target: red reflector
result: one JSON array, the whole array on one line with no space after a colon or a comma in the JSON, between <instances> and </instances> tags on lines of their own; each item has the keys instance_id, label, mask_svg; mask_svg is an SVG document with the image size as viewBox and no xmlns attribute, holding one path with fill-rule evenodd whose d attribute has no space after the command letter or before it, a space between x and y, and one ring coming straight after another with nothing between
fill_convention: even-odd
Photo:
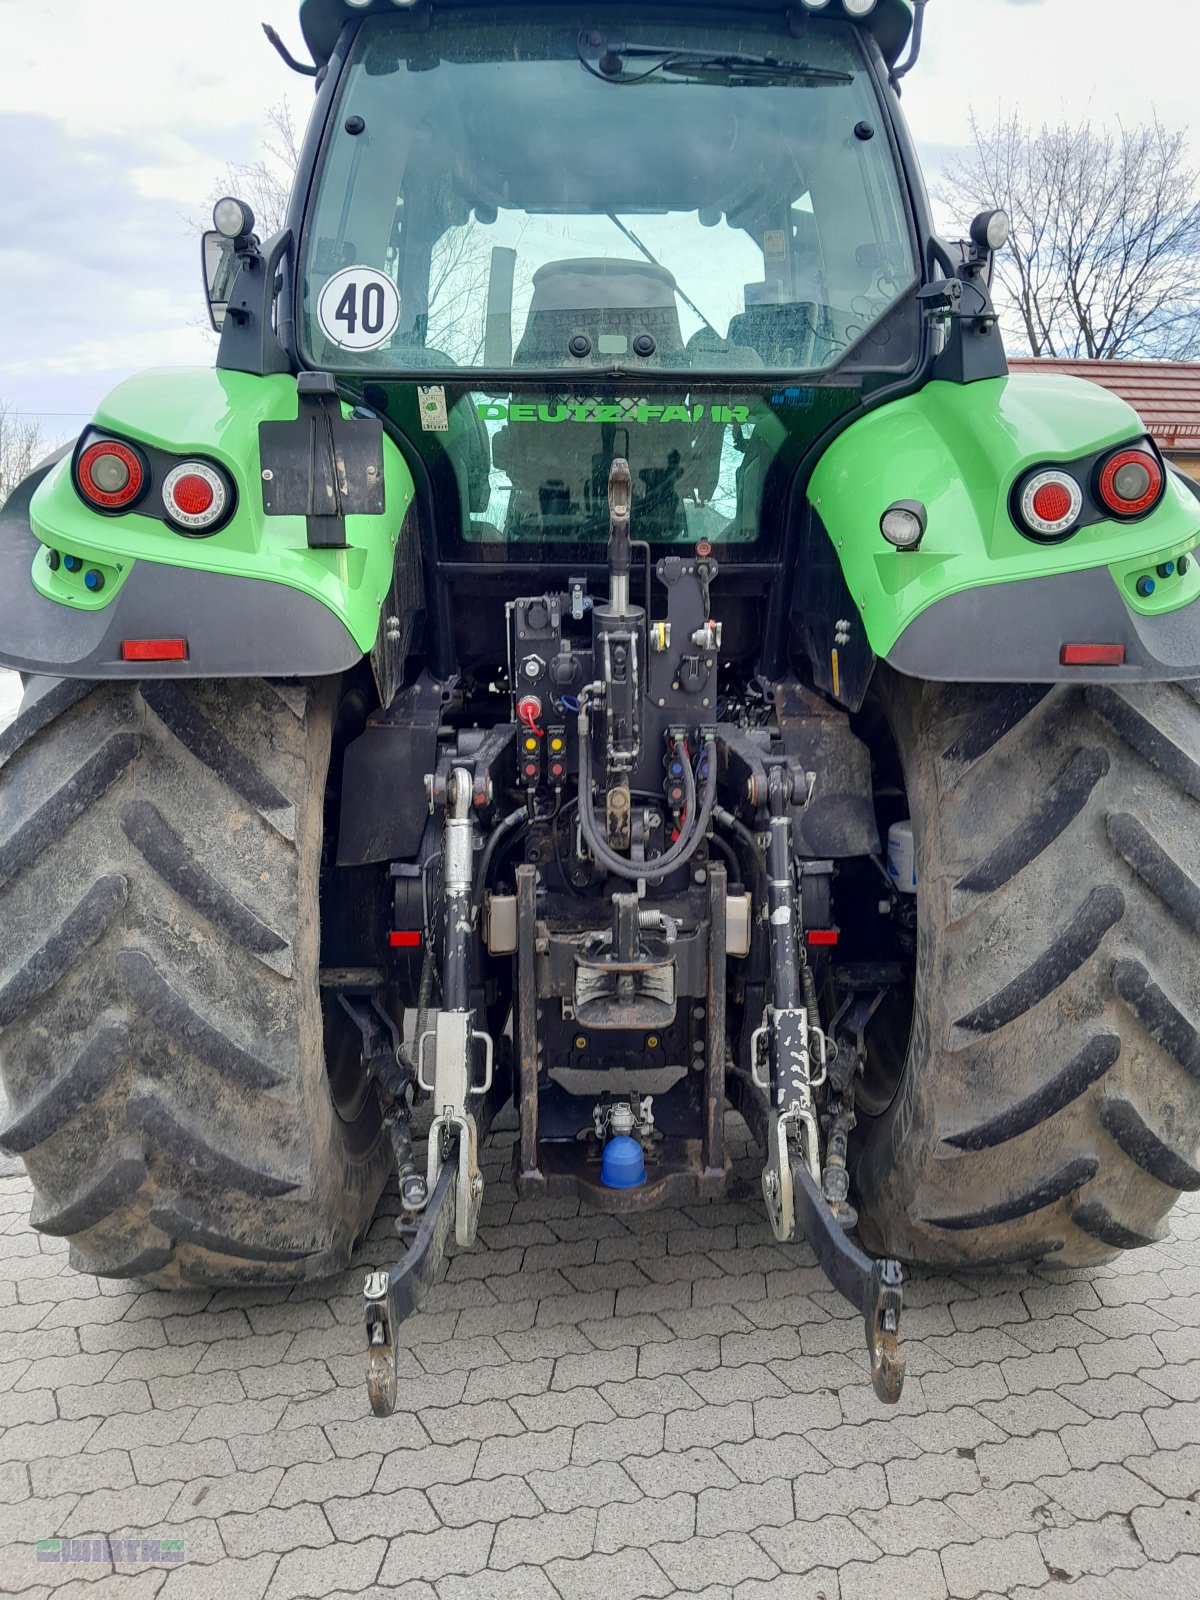
<instances>
[{"instance_id":1,"label":"red reflector","mask_svg":"<svg viewBox=\"0 0 1200 1600\"><path fill-rule=\"evenodd\" d=\"M188 651L186 639L161 639L159 640L126 640L122 642L121 651L122 659L126 661L153 661L184 660L188 659Z\"/></svg>"},{"instance_id":2,"label":"red reflector","mask_svg":"<svg viewBox=\"0 0 1200 1600\"><path fill-rule=\"evenodd\" d=\"M838 943L839 935L838 930L810 930L807 934L807 941L810 946L833 946Z\"/></svg>"},{"instance_id":3,"label":"red reflector","mask_svg":"<svg viewBox=\"0 0 1200 1600\"><path fill-rule=\"evenodd\" d=\"M1068 486L1057 481L1051 481L1041 486L1033 495L1032 506L1036 516L1048 523L1057 523L1070 514L1072 507L1072 499Z\"/></svg>"},{"instance_id":4,"label":"red reflector","mask_svg":"<svg viewBox=\"0 0 1200 1600\"><path fill-rule=\"evenodd\" d=\"M1118 666L1124 664L1125 656L1125 646L1117 644L1063 644L1060 653L1060 663L1064 665L1088 666L1093 665Z\"/></svg>"},{"instance_id":5,"label":"red reflector","mask_svg":"<svg viewBox=\"0 0 1200 1600\"><path fill-rule=\"evenodd\" d=\"M195 473L188 473L176 479L172 489L172 497L177 508L187 515L198 516L208 511L213 503L215 496L212 486L205 478Z\"/></svg>"},{"instance_id":6,"label":"red reflector","mask_svg":"<svg viewBox=\"0 0 1200 1600\"><path fill-rule=\"evenodd\" d=\"M420 932L415 930L406 930L402 931L392 931L389 936L389 945L394 948L416 948L420 947L422 936Z\"/></svg>"}]
</instances>

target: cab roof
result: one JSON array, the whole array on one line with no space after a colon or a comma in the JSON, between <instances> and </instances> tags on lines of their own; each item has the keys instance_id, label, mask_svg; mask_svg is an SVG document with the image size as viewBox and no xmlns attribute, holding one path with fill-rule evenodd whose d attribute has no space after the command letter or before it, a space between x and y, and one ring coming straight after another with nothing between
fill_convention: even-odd
<instances>
[{"instance_id":1,"label":"cab roof","mask_svg":"<svg viewBox=\"0 0 1200 1600\"><path fill-rule=\"evenodd\" d=\"M374 14L399 16L429 5L443 10L472 8L483 11L499 11L510 5L521 4L528 10L531 0L414 0L374 0L368 5L351 5L345 0L302 0L300 11L301 30L314 61L319 68L329 61L343 26ZM860 24L872 32L889 67L898 61L912 29L912 13L906 0L879 0L874 9ZM782 16L795 7L795 0L656 0L662 7L694 14L709 11L743 11ZM832 5L818 14L846 16L838 0L834 0ZM592 0L597 15L603 12L614 0Z\"/></svg>"}]
</instances>

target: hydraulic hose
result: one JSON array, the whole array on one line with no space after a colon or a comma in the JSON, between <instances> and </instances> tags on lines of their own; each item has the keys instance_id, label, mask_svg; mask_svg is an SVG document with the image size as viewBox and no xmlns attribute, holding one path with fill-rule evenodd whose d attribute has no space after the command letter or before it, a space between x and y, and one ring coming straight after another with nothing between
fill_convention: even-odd
<instances>
[{"instance_id":1,"label":"hydraulic hose","mask_svg":"<svg viewBox=\"0 0 1200 1600\"><path fill-rule=\"evenodd\" d=\"M612 851L599 834L592 805L591 782L590 718L582 705L578 714L579 756L580 819L583 835L597 863L615 875L634 882L641 880L658 883L691 860L707 832L716 801L717 785L715 761L709 760L703 795L697 811L695 781L690 762L683 762L685 802L690 818L686 831L664 855L651 862L633 862Z\"/></svg>"},{"instance_id":2,"label":"hydraulic hose","mask_svg":"<svg viewBox=\"0 0 1200 1600\"><path fill-rule=\"evenodd\" d=\"M505 816L493 829L484 847L477 872L472 899L473 910L477 913L482 903L492 862L499 846L512 830L529 818L524 805Z\"/></svg>"}]
</instances>

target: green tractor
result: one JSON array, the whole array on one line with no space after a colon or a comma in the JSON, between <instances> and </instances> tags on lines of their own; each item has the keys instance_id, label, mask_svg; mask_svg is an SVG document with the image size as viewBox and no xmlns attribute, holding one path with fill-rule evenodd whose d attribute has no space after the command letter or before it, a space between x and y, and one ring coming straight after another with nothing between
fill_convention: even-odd
<instances>
[{"instance_id":1,"label":"green tractor","mask_svg":"<svg viewBox=\"0 0 1200 1600\"><path fill-rule=\"evenodd\" d=\"M777 1239L806 1236L832 1282L862 1311L876 1392L899 1395L903 1262L954 1268L1043 1259L1080 1267L1161 1237L1177 1192L1200 1184L1200 504L1122 401L1087 382L1009 375L988 282L1008 221L985 212L959 245L938 238L898 95L919 48L922 0L624 0L588 7L481 0L303 0L301 24L317 95L285 228L261 242L247 206L223 199L204 242L209 300L221 334L215 369L147 371L114 389L78 440L13 493L0 519L0 663L23 674L24 701L0 743L0 1061L8 1104L0 1145L27 1162L37 1230L68 1238L79 1270L170 1285L288 1283L346 1269L394 1172L407 1248L364 1286L372 1406L394 1406L399 1331L454 1240L473 1243L483 1189L479 1148L496 1114L515 1117L515 1189L621 1214L720 1196L731 1182L724 1121L732 1104L763 1146L762 1201Z\"/></svg>"}]
</instances>

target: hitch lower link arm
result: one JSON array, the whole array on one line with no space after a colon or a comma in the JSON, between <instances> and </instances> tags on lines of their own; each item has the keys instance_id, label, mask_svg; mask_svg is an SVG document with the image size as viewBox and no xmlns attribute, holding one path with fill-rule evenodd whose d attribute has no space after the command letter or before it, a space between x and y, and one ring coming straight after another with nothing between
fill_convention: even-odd
<instances>
[{"instance_id":1,"label":"hitch lower link arm","mask_svg":"<svg viewBox=\"0 0 1200 1600\"><path fill-rule=\"evenodd\" d=\"M892 1404L901 1396L905 1366L899 1342L903 1276L899 1262L873 1260L849 1239L822 1189L819 1135L811 1073L810 1028L819 1026L819 1018L810 1015L801 972L797 899L791 868L791 806L795 777L782 765L770 769L768 787L769 831L767 848L768 914L773 1003L751 1042L751 1065L754 1088L770 1097L766 1123L767 1161L761 1176L764 1198L775 1238L789 1241L799 1227L832 1285L863 1314L873 1387L880 1400Z\"/></svg>"},{"instance_id":2,"label":"hitch lower link arm","mask_svg":"<svg viewBox=\"0 0 1200 1600\"><path fill-rule=\"evenodd\" d=\"M429 1129L427 1164L428 1201L418 1226L405 1229L411 1235L405 1257L388 1270L369 1273L364 1288L368 1359L368 1389L372 1410L378 1415L391 1415L397 1398L397 1325L417 1309L427 1289L436 1280L452 1233L459 1246L470 1246L475 1240L484 1187L479 1161L479 1127L469 1101L490 1091L493 1077L493 1049L490 1035L475 1028L471 1000L473 820L471 772L454 767L447 783L443 839L444 929L441 972L443 1005L436 1015L435 1026L416 1041L418 1085L433 1097L434 1115ZM474 1081L475 1045L481 1044L484 1062L482 1081Z\"/></svg>"}]
</instances>

